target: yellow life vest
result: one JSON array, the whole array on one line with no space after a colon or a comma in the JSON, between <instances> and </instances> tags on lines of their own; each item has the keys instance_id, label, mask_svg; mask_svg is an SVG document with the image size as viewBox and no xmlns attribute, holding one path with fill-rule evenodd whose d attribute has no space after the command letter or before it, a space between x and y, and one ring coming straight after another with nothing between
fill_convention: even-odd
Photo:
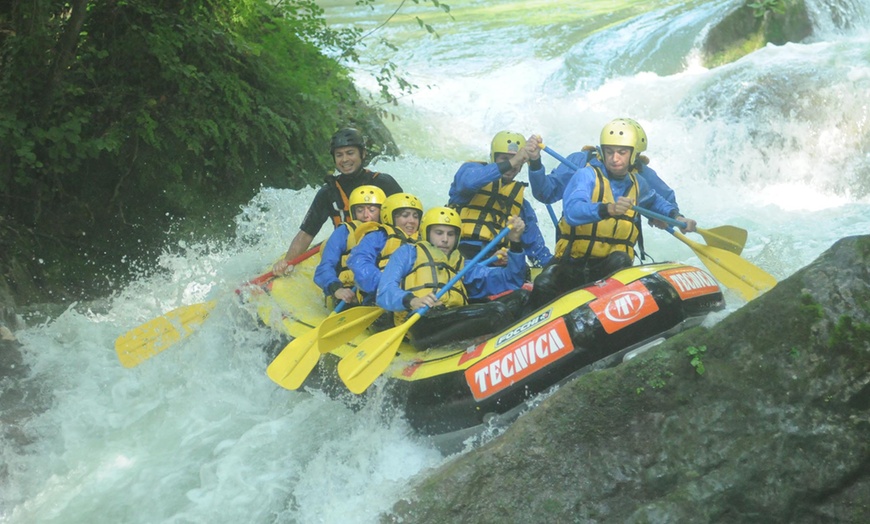
<instances>
[{"instance_id":1,"label":"yellow life vest","mask_svg":"<svg viewBox=\"0 0 870 524\"><path fill-rule=\"evenodd\" d=\"M560 259L567 255L573 258L603 258L613 252L624 252L634 259L634 248L639 232L636 222L636 213L629 209L626 214L618 217L610 217L594 222L573 227L568 224L563 216L559 222L555 256ZM592 166L596 174L596 182L593 190L592 201L600 203L615 203L609 181L598 167ZM636 202L638 197L638 183L634 172L628 174L633 182L627 196Z\"/></svg>"},{"instance_id":2,"label":"yellow life vest","mask_svg":"<svg viewBox=\"0 0 870 524\"><path fill-rule=\"evenodd\" d=\"M484 186L472 197L468 204L463 205L459 211L462 225L461 230L462 239L475 240L489 243L507 224L508 216L518 216L522 208L526 183L514 181L503 185L501 178Z\"/></svg>"},{"instance_id":3,"label":"yellow life vest","mask_svg":"<svg viewBox=\"0 0 870 524\"><path fill-rule=\"evenodd\" d=\"M464 266L465 261L458 249L454 249L449 257L440 250L428 242L420 240L416 244L417 251L415 265L402 281L401 286L405 291L413 293L417 297L422 297L432 293L437 294ZM466 305L468 301L466 290L460 279L439 299L448 308ZM396 312L395 317L396 326L403 323L408 316L408 312Z\"/></svg>"},{"instance_id":4,"label":"yellow life vest","mask_svg":"<svg viewBox=\"0 0 870 524\"><path fill-rule=\"evenodd\" d=\"M419 231L409 238L402 230L386 224L381 224L379 229L385 232L387 236L386 242L384 247L381 251L378 258L378 266L382 271L385 267L391 254L397 250L400 246L406 243L416 243L419 237Z\"/></svg>"},{"instance_id":5,"label":"yellow life vest","mask_svg":"<svg viewBox=\"0 0 870 524\"><path fill-rule=\"evenodd\" d=\"M348 228L347 244L344 252L339 261L337 269L338 277L344 287L353 287L354 283L354 278L352 270L348 267L347 262L351 249L357 245L362 237L368 232L373 231L381 225L377 222L361 222L356 219L346 224Z\"/></svg>"}]
</instances>

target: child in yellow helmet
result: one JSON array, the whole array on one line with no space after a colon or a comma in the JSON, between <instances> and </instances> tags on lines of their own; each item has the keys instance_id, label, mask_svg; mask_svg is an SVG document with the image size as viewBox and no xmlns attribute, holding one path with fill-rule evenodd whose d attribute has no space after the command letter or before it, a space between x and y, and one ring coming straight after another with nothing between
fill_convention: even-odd
<instances>
[{"instance_id":1,"label":"child in yellow helmet","mask_svg":"<svg viewBox=\"0 0 870 524\"><path fill-rule=\"evenodd\" d=\"M507 265L502 267L489 267L478 264L468 270L463 278L439 299L435 296L453 276L463 269L466 260L457 249L460 227L460 216L448 207L438 207L425 212L421 225L421 239L415 244L403 245L393 253L381 276L377 294L377 304L386 310L395 312L395 324L401 324L407 317L409 312L425 306L431 308L410 330L411 343L421 350L453 340L465 339L498 331L517 319L527 300L527 292L521 289L527 268L520 240L526 226L520 217L510 217L509 222L512 228L508 236L510 246ZM487 296L513 291L494 301L485 300Z\"/></svg>"},{"instance_id":2,"label":"child in yellow helmet","mask_svg":"<svg viewBox=\"0 0 870 524\"><path fill-rule=\"evenodd\" d=\"M349 197L349 208L354 217L353 221L341 224L326 241L321 251L321 261L315 270L314 281L324 292L327 297L332 297L336 303L340 301L352 304L357 302L356 295L351 289L354 285L354 276L347 264L348 254L364 234L376 227L380 219L380 210L386 199L384 192L376 186L364 185L354 190Z\"/></svg>"},{"instance_id":3,"label":"child in yellow helmet","mask_svg":"<svg viewBox=\"0 0 870 524\"><path fill-rule=\"evenodd\" d=\"M381 225L376 229L365 234L357 245L352 250L348 258L348 267L353 271L355 280L365 305L374 304L376 292L382 271L392 254L404 243L413 243L417 241L420 222L423 211L423 206L417 197L408 193L397 193L388 197L381 208Z\"/></svg>"}]
</instances>

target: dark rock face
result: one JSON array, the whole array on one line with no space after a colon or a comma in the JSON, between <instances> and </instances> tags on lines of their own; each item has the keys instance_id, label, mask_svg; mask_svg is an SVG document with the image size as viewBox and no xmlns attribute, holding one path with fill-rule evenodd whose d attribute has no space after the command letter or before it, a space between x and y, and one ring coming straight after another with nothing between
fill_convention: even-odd
<instances>
[{"instance_id":1,"label":"dark rock face","mask_svg":"<svg viewBox=\"0 0 870 524\"><path fill-rule=\"evenodd\" d=\"M840 240L819 259L709 329L698 328L669 340L649 353L613 369L592 373L566 386L516 422L506 434L482 448L459 457L419 482L411 500L398 504L385 520L421 523L466 522L780 522L785 523L870 522L870 235Z\"/></svg>"}]
</instances>

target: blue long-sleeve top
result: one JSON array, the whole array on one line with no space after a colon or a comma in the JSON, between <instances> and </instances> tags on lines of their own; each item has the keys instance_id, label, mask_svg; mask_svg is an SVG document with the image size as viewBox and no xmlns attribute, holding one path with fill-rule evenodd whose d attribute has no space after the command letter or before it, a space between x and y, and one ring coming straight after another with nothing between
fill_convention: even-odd
<instances>
[{"instance_id":1,"label":"blue long-sleeve top","mask_svg":"<svg viewBox=\"0 0 870 524\"><path fill-rule=\"evenodd\" d=\"M448 205L454 205L463 206L469 203L475 194L486 185L500 179L505 165L496 163L482 164L478 162L465 162L459 169L455 175L450 187ZM551 260L553 256L545 242L538 223L537 215L528 200L524 198L519 217L525 222L525 230L521 238L521 242L526 255L534 265L545 265ZM533 171L539 172L541 176L545 176L545 169L542 163L538 161L529 164L529 176L531 180ZM462 239L463 243L485 245L485 242Z\"/></svg>"},{"instance_id":2,"label":"blue long-sleeve top","mask_svg":"<svg viewBox=\"0 0 870 524\"><path fill-rule=\"evenodd\" d=\"M387 242L387 234L382 228L365 234L358 244L352 249L347 262L348 266L354 273L354 279L358 289L364 293L372 293L376 291L381 278L381 271L378 265L378 260Z\"/></svg>"},{"instance_id":3,"label":"blue long-sleeve top","mask_svg":"<svg viewBox=\"0 0 870 524\"><path fill-rule=\"evenodd\" d=\"M478 299L508 291L519 289L523 285L526 271L525 255L521 252L510 250L506 266L491 267L477 264L469 269L462 278L469 299ZM386 310L397 312L406 310L404 303L405 296L413 294L401 288L401 283L405 276L411 272L416 262L417 250L415 245L407 244L399 247L391 256L381 276L377 291L377 305Z\"/></svg>"},{"instance_id":4,"label":"blue long-sleeve top","mask_svg":"<svg viewBox=\"0 0 870 524\"><path fill-rule=\"evenodd\" d=\"M343 223L337 227L329 237L321 249L321 261L315 269L314 278L315 284L322 289L327 296L331 295L342 286L337 270L341 259L347 248L347 241L350 233L347 225Z\"/></svg>"},{"instance_id":5,"label":"blue long-sleeve top","mask_svg":"<svg viewBox=\"0 0 870 524\"><path fill-rule=\"evenodd\" d=\"M602 220L600 213L601 203L592 201L592 196L596 181L596 173L592 167L588 166L577 171L571 178L565 189L563 207L563 214L568 224L572 226L577 226ZM646 208L667 216L674 216L677 212L677 208L654 191L643 177L637 177L638 185L638 199L637 206ZM614 201L620 196L625 195L631 186L631 178L627 176L620 180L609 177L602 163L596 159L592 159L589 165L599 167L609 180Z\"/></svg>"},{"instance_id":6,"label":"blue long-sleeve top","mask_svg":"<svg viewBox=\"0 0 870 524\"><path fill-rule=\"evenodd\" d=\"M557 202L563 198L564 192L571 178L577 170L569 167L564 163L560 163L557 167L552 170L548 177L543 170L529 172L529 181L533 196L539 201L546 204L551 204ZM572 165L578 168L585 167L588 161L589 156L587 151L581 151L570 154L567 159Z\"/></svg>"},{"instance_id":7,"label":"blue long-sleeve top","mask_svg":"<svg viewBox=\"0 0 870 524\"><path fill-rule=\"evenodd\" d=\"M568 183L576 170L568 167L565 163L561 163L546 176L543 171L529 171L529 180L533 196L542 203L551 204L562 199ZM674 191L658 176L656 172L646 164L642 164L642 168L637 174L639 178L643 178L652 190L678 208ZM586 166L590 156L590 151L581 151L570 154L567 159L573 166L582 168Z\"/></svg>"},{"instance_id":8,"label":"blue long-sleeve top","mask_svg":"<svg viewBox=\"0 0 870 524\"><path fill-rule=\"evenodd\" d=\"M645 163L638 176L646 181L651 189L670 203L678 210L679 207L676 201L674 190L667 185L657 174L654 170L647 165Z\"/></svg>"}]
</instances>

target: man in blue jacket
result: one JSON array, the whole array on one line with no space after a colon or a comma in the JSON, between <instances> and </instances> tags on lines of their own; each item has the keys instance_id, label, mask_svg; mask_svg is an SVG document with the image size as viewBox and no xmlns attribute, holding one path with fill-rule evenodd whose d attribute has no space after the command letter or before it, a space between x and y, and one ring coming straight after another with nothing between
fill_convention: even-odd
<instances>
[{"instance_id":1,"label":"man in blue jacket","mask_svg":"<svg viewBox=\"0 0 870 524\"><path fill-rule=\"evenodd\" d=\"M631 206L636 205L685 222L687 226L682 232L695 231L696 221L682 216L676 206L652 190L649 184L633 170L639 151L645 149L645 135L625 119L617 119L607 124L601 132L600 141L601 158L591 158L588 164L573 174L565 187L563 197L563 216L559 223L555 258L535 279L531 302L533 307L540 307L564 292L603 278L615 271L631 266L634 258L634 248L639 235L639 217Z\"/></svg>"},{"instance_id":2,"label":"man in blue jacket","mask_svg":"<svg viewBox=\"0 0 870 524\"><path fill-rule=\"evenodd\" d=\"M462 223L461 230L460 250L465 257L471 258L505 227L509 216L519 216L527 226L521 241L524 252L533 266L539 267L549 262L553 255L546 245L538 226L537 217L530 203L524 196L524 189L528 185L515 179L528 161L530 173L538 170L543 177L545 171L540 158L539 136L533 135L527 141L521 134L511 131L501 131L495 135L491 143L490 162L467 162L461 165L450 185L448 207L459 210Z\"/></svg>"},{"instance_id":3,"label":"man in blue jacket","mask_svg":"<svg viewBox=\"0 0 870 524\"><path fill-rule=\"evenodd\" d=\"M570 167L564 163L560 163L548 176L541 171L530 171L529 178L533 196L538 200L549 205L562 199L565 188L578 167L585 167L592 158L601 159L602 155L598 148L588 145L583 147L581 151L570 154L567 158L568 162L575 167ZM634 129L638 136L637 144L636 159L631 169L639 178L643 178L648 184L650 188L679 209L676 199L674 190L667 185L649 165L649 158L642 154L648 147L647 135L641 125L635 120L628 118L618 118L607 124L612 125L626 124ZM639 253L642 262L646 257L643 240L643 231L642 226L639 231L638 240ZM668 225L660 220L649 218L649 224L660 229L667 229ZM639 225L643 224L640 217L638 217Z\"/></svg>"},{"instance_id":4,"label":"man in blue jacket","mask_svg":"<svg viewBox=\"0 0 870 524\"><path fill-rule=\"evenodd\" d=\"M648 137L640 124L631 118L617 118L607 125L614 125L621 121L634 128L638 135L636 160L631 169L648 183L649 187L679 209L676 199L674 190L667 185L649 165L649 158L641 154L648 148ZM551 204L561 200L569 180L577 170L561 162L548 176L541 170L529 170L529 181L533 196L542 203ZM566 159L575 167L580 168L585 167L591 158L601 159L601 154L595 146L584 146L581 151L570 154ZM665 229L667 225L659 221L650 220L652 224Z\"/></svg>"}]
</instances>

